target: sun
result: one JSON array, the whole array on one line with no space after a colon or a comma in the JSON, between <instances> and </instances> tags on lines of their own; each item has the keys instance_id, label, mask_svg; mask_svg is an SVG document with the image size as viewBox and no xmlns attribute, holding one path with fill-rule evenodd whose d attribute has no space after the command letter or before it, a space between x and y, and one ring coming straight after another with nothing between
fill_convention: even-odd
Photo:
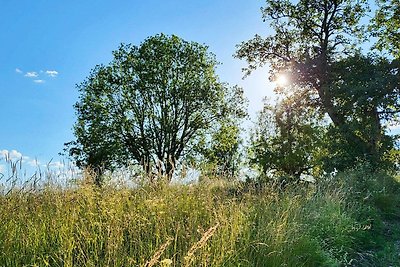
<instances>
[{"instance_id":1,"label":"sun","mask_svg":"<svg viewBox=\"0 0 400 267\"><path fill-rule=\"evenodd\" d=\"M289 84L289 79L287 75L283 74L278 74L276 79L275 82L277 86L282 87L283 87Z\"/></svg>"}]
</instances>

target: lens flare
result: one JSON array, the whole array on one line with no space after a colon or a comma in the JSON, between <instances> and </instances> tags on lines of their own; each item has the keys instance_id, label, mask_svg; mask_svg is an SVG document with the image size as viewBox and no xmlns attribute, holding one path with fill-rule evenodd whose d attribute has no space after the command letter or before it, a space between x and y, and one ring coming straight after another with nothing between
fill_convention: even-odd
<instances>
[{"instance_id":1,"label":"lens flare","mask_svg":"<svg viewBox=\"0 0 400 267\"><path fill-rule=\"evenodd\" d=\"M278 74L276 79L275 82L279 87L283 87L289 84L289 80L287 76L288 75L282 74Z\"/></svg>"}]
</instances>

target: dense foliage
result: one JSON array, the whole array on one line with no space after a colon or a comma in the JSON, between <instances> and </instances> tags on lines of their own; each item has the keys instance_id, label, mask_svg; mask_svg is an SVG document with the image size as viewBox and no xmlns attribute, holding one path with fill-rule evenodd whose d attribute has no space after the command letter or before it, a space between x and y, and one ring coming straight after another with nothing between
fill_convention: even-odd
<instances>
[{"instance_id":1,"label":"dense foliage","mask_svg":"<svg viewBox=\"0 0 400 267\"><path fill-rule=\"evenodd\" d=\"M264 174L270 177L277 176L288 175L298 180L302 174L316 174L322 156L323 144L325 135L325 131L322 124L321 114L316 110L303 104L305 99L298 95L295 97L285 98L278 102L273 106L267 103L264 104L264 109L260 112L257 123L252 136L251 161L261 168Z\"/></svg>"},{"instance_id":2,"label":"dense foliage","mask_svg":"<svg viewBox=\"0 0 400 267\"><path fill-rule=\"evenodd\" d=\"M398 137L388 135L387 126L398 122L400 111L399 64L396 59L371 54L366 56L360 53L358 45L366 35L361 20L369 10L367 1L337 1L333 0L323 1L303 1L267 0L262 12L264 21L268 21L275 34L263 38L257 35L252 39L239 45L236 57L244 59L248 62L247 75L257 67L267 64L271 67L270 80L277 80L282 75L290 76L290 88L296 92L285 96L288 102L296 102L298 96L302 99L304 109L311 109L328 117L331 123L326 125L325 130L332 139L324 138L326 155L323 166L325 171L348 168L361 161L365 161L376 167L394 167L388 156L395 148L395 142ZM390 52L396 51L396 37L384 37L397 35L387 35L388 31L396 33L400 30L396 13L399 7L398 1L392 1L393 7L380 1L380 8L377 12L371 28L375 29L374 34L378 39L377 47L381 49L388 48ZM284 158L302 165L312 165L312 161L305 164L293 154L276 154L262 165L271 164ZM293 137L299 145L303 139L301 134L296 137L290 135L279 146L283 152L287 143L293 143ZM283 165L279 168L290 175L294 172ZM281 138L282 128L278 125L275 138ZM263 150L269 151L273 145L264 142ZM271 127L260 120L258 128ZM305 117L299 125L311 125ZM273 123L280 111L276 109L275 116L270 116ZM291 124L286 123L286 131L290 132ZM259 147L260 143L256 141L253 146ZM305 150L309 155L313 149ZM300 111L297 118L303 118ZM283 95L278 87L277 93ZM324 135L324 129L319 135ZM394 53L395 58L399 55Z\"/></svg>"},{"instance_id":3,"label":"dense foliage","mask_svg":"<svg viewBox=\"0 0 400 267\"><path fill-rule=\"evenodd\" d=\"M214 56L207 51L207 47L193 42L187 42L176 36L167 36L162 34L147 38L139 47L132 45L122 45L118 50L113 52L114 60L108 66L98 65L90 75L78 88L81 94L79 102L75 106L78 119L74 128L76 140L67 144L69 153L76 161L78 166L99 169L110 169L132 163L141 164L147 173L155 172L167 175L170 179L177 163L181 158L190 153L191 149L208 130L232 114L239 118L245 115L239 100L243 98L240 88L229 88L218 80L215 70L217 63ZM227 99L233 94L235 98Z\"/></svg>"}]
</instances>

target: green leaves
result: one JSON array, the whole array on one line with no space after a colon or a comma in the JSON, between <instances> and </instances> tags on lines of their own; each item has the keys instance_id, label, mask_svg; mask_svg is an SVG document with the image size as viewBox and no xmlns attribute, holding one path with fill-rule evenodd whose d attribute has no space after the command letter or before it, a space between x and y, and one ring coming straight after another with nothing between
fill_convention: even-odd
<instances>
[{"instance_id":1,"label":"green leaves","mask_svg":"<svg viewBox=\"0 0 400 267\"><path fill-rule=\"evenodd\" d=\"M387 51L392 54L392 56L398 59L400 58L400 1L398 0L382 1L384 0L377 0L378 7L379 7L376 11L375 15L369 28L372 32L372 36L377 38L377 41L375 45L376 48L381 51Z\"/></svg>"},{"instance_id":2,"label":"green leaves","mask_svg":"<svg viewBox=\"0 0 400 267\"><path fill-rule=\"evenodd\" d=\"M117 51L113 52L114 59L106 66L96 66L86 80L77 87L81 93L80 100L75 106L78 118L74 128L77 139L69 150L70 154L82 166L103 166L106 170L133 162L142 164L147 172L155 171L171 176L177 161L189 152L189 145L200 136L202 131L208 129L212 123L231 114L225 96L229 95L229 89L219 81L215 71L217 63L213 54L209 53L206 46L193 42L188 42L176 36L168 36L161 34L146 39L139 47L128 44L122 44Z\"/></svg>"},{"instance_id":3,"label":"green leaves","mask_svg":"<svg viewBox=\"0 0 400 267\"><path fill-rule=\"evenodd\" d=\"M325 140L327 149L333 157L342 157L349 166L358 160L367 160L375 166L380 166L384 157L393 146L393 139L385 134L385 124L398 120L400 98L399 83L398 62L376 57L360 55L356 47L365 35L365 26L359 22L369 9L367 0L358 1L350 0L339 1L331 0L324 1L308 0L291 1L285 0L267 0L266 5L262 10L263 19L268 22L274 33L264 38L257 35L252 39L239 45L236 57L247 60L248 64L245 74L265 64L270 64L270 79L274 80L281 73L291 75L291 87L299 92L292 95L286 95L277 87L276 92L282 95L286 102L296 101L295 97L302 94L309 95L300 105L305 109L318 109L331 118L332 126L330 131L335 140ZM294 167L299 162L307 162L295 157L301 153L284 148L284 144L292 144L290 137L302 140L301 134L303 130L299 127L295 137L291 135L282 135L282 129L291 125L297 125L296 117L300 122L306 118L299 108L296 115L289 116L287 111L276 107L269 110L275 117L269 116L265 128L272 127L273 130L265 130L269 137L256 146L263 148L259 155L273 155L261 165L276 164L275 160L280 152L279 169L283 168L282 164L288 156L296 158L293 162ZM378 0L380 7L376 14L373 26L374 36L379 38L376 46L387 49L398 58L397 44L398 32L398 0L393 0L388 3ZM291 118L292 122L284 118ZM262 127L261 123L256 127Z\"/></svg>"},{"instance_id":4,"label":"green leaves","mask_svg":"<svg viewBox=\"0 0 400 267\"><path fill-rule=\"evenodd\" d=\"M386 59L375 56L364 56L359 53L351 57L348 57L332 65L332 74L329 89L334 103L336 112L342 115L345 120L344 125L336 125L336 129L330 129L331 134L337 138L329 144L331 152L339 152L341 159L331 157L331 160L339 163L338 169L351 166L358 160L365 160L369 162L374 166L384 167L390 165L386 158L387 153L394 147L394 141L393 137L386 134L386 124L399 120L400 108L400 94L399 81L400 77L397 72L399 67L397 61L390 61Z\"/></svg>"},{"instance_id":5,"label":"green leaves","mask_svg":"<svg viewBox=\"0 0 400 267\"><path fill-rule=\"evenodd\" d=\"M257 124L252 136L252 140L251 151L253 155L251 160L254 164L258 165L265 174L289 175L298 179L301 174L311 173L318 163L324 135L324 130L321 116L318 111L303 104L301 98L296 98L293 94L291 98L286 98L278 102L274 107L265 102L263 111L259 115Z\"/></svg>"},{"instance_id":6,"label":"green leaves","mask_svg":"<svg viewBox=\"0 0 400 267\"><path fill-rule=\"evenodd\" d=\"M245 59L249 64L246 74L250 73L254 69L267 63L271 65L273 74L288 68L293 68L296 64L304 62L305 60L316 59L321 56L329 58L334 57L338 51L345 51L349 49L348 45L355 41L362 32L363 28L359 26L358 22L367 10L366 1L333 1L301 0L294 4L290 1L286 0L267 0L266 5L262 10L262 14L264 21L268 21L275 34L263 38L257 35L252 39L239 45L238 50L235 56L241 59Z\"/></svg>"}]
</instances>

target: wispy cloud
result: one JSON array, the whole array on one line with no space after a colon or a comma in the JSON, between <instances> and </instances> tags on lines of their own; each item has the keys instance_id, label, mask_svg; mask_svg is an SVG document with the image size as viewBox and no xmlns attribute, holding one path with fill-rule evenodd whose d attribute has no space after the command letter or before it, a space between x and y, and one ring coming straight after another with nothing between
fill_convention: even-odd
<instances>
[{"instance_id":1,"label":"wispy cloud","mask_svg":"<svg viewBox=\"0 0 400 267\"><path fill-rule=\"evenodd\" d=\"M11 150L11 151L3 149L4 150L0 150L0 159L12 159L10 160L21 159L23 157L22 153L21 153L16 150Z\"/></svg>"},{"instance_id":2,"label":"wispy cloud","mask_svg":"<svg viewBox=\"0 0 400 267\"><path fill-rule=\"evenodd\" d=\"M55 78L59 75L59 72L53 69L54 70L45 70L47 71L40 70L39 72L37 71L30 71L25 73L24 76L28 78L34 78L33 81L34 83L41 84L46 82L46 80L42 78L44 78L44 76ZM16 67L15 72L19 74L23 74L24 73L21 69L17 68Z\"/></svg>"},{"instance_id":3,"label":"wispy cloud","mask_svg":"<svg viewBox=\"0 0 400 267\"><path fill-rule=\"evenodd\" d=\"M14 161L21 160L23 164L24 163L25 163L32 167L36 167L40 165L42 163L35 158L36 159L34 159L28 156L24 155L20 152L14 149L13 150L9 150L3 149L4 150L0 150L0 160L4 159L4 160L8 161L9 160Z\"/></svg>"},{"instance_id":4,"label":"wispy cloud","mask_svg":"<svg viewBox=\"0 0 400 267\"><path fill-rule=\"evenodd\" d=\"M53 70L48 70L44 72L46 73L46 74L51 77L57 77L57 76L59 73L57 71Z\"/></svg>"},{"instance_id":5,"label":"wispy cloud","mask_svg":"<svg viewBox=\"0 0 400 267\"><path fill-rule=\"evenodd\" d=\"M41 163L38 159L34 158L36 159L31 159L29 158L25 161L22 162L26 162L29 166L33 167L37 167L40 166Z\"/></svg>"},{"instance_id":6,"label":"wispy cloud","mask_svg":"<svg viewBox=\"0 0 400 267\"><path fill-rule=\"evenodd\" d=\"M33 78L38 77L38 73L36 72L27 72L25 75L25 77L28 77Z\"/></svg>"},{"instance_id":7,"label":"wispy cloud","mask_svg":"<svg viewBox=\"0 0 400 267\"><path fill-rule=\"evenodd\" d=\"M10 150L4 149L0 149L0 179L2 174L8 171L7 165L11 162L15 163L20 162L22 167L21 172L21 177L28 177L32 175L36 175L38 173L43 174L46 178L48 175L61 181L64 179L77 178L80 172L73 162L55 161L51 160L46 163L46 161L39 160L35 157L31 157L27 156L15 149ZM22 176L22 172L24 172L24 176ZM6 160L7 162L3 161Z\"/></svg>"},{"instance_id":8,"label":"wispy cloud","mask_svg":"<svg viewBox=\"0 0 400 267\"><path fill-rule=\"evenodd\" d=\"M64 163L60 161L53 161L55 162L51 162L45 166L48 166L46 167L57 169L61 169L65 167Z\"/></svg>"}]
</instances>

